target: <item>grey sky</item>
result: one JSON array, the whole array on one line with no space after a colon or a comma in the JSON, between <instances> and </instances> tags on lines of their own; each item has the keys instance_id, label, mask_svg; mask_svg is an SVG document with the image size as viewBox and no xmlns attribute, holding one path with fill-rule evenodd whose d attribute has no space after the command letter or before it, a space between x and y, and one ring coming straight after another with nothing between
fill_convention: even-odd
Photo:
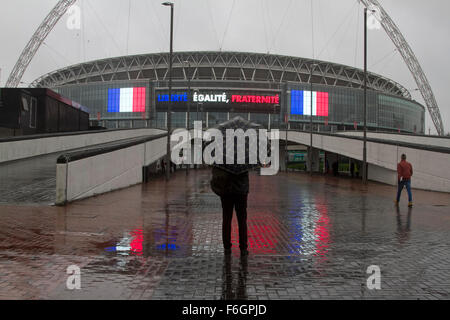
<instances>
[{"instance_id":1,"label":"grey sky","mask_svg":"<svg viewBox=\"0 0 450 320\"><path fill-rule=\"evenodd\" d=\"M175 0L175 24L174 51L195 50L227 50L274 53L304 57L314 57L323 60L336 62L362 68L362 6L355 0L313 0L314 47L312 41L311 0ZM62 19L51 33L33 60L22 80L27 83L48 72L68 65L100 58L139 53L168 51L169 9L160 5L161 0L78 0L77 4L82 8L82 30L70 30L66 27L67 15ZM445 0L379 0L397 24L418 58L433 88L442 116L446 132L450 132L450 67L447 61L450 50L450 21L447 17L450 7L450 2ZM0 41L0 65L1 71L0 86L4 84L15 62L32 34L58 0L19 0L11 1L1 0ZM409 71L392 43L383 30L369 32L369 70L393 79L410 90L417 87ZM426 127L436 132L427 112ZM413 97L423 104L419 91L413 91Z\"/></svg>"}]
</instances>

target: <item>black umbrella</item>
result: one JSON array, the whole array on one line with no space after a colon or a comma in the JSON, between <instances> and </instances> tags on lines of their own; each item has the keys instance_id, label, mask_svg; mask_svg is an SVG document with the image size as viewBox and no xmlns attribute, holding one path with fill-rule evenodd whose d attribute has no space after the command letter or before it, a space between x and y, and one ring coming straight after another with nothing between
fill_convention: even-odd
<instances>
[{"instance_id":1,"label":"black umbrella","mask_svg":"<svg viewBox=\"0 0 450 320\"><path fill-rule=\"evenodd\" d=\"M223 140L223 164L212 164L212 166L219 168L233 174L238 175L258 167L262 166L259 157L259 130L264 128L260 125L246 120L238 116L214 127L222 132ZM244 152L245 162L242 164L237 164L238 144L235 137L234 150L234 159L232 160L232 164L227 164L226 149L227 151L226 138L226 129L234 129L232 130L242 129L245 133L248 129L252 129L256 130L256 145L250 145L250 138L245 138L245 154ZM271 148L269 139L267 139L267 152L269 156ZM250 159L256 159L256 163L250 163Z\"/></svg>"}]
</instances>

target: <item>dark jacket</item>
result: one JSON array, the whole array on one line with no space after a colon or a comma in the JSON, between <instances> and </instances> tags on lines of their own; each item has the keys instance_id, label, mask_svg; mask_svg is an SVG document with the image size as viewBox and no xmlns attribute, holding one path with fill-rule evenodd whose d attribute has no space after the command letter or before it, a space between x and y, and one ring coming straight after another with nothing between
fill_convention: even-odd
<instances>
[{"instance_id":1,"label":"dark jacket","mask_svg":"<svg viewBox=\"0 0 450 320\"><path fill-rule=\"evenodd\" d=\"M211 187L215 194L220 196L231 195L245 195L249 193L249 179L248 172L243 173L238 175L232 174L213 166L212 173Z\"/></svg>"}]
</instances>

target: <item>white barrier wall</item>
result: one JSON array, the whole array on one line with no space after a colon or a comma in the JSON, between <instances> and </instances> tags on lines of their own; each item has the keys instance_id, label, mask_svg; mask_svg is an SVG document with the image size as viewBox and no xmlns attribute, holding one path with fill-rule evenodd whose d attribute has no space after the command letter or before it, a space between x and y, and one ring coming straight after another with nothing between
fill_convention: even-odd
<instances>
[{"instance_id":1,"label":"white barrier wall","mask_svg":"<svg viewBox=\"0 0 450 320\"><path fill-rule=\"evenodd\" d=\"M450 192L450 171L448 167L450 163L450 153L443 153L426 150L368 141L367 146L368 178L371 180L377 181L393 185L397 185L397 165L401 158L401 154L406 154L408 161L412 163L413 169L413 174L412 185L414 188L441 192ZM362 161L362 155L363 141L354 139L349 139L344 137L313 134L313 147L326 151L338 154ZM301 132L288 132L288 140L293 142L308 145L310 144L310 137L309 133ZM282 138L284 133L279 133Z\"/></svg>"},{"instance_id":2,"label":"white barrier wall","mask_svg":"<svg viewBox=\"0 0 450 320\"><path fill-rule=\"evenodd\" d=\"M123 188L137 184L142 182L142 168L154 162L166 154L166 148L167 138L163 137L137 145L114 151L93 156L64 164L57 164L56 191L56 204L58 205Z\"/></svg>"},{"instance_id":3,"label":"white barrier wall","mask_svg":"<svg viewBox=\"0 0 450 320\"><path fill-rule=\"evenodd\" d=\"M391 133L383 133L371 132L367 132L367 137L370 138L386 140L403 142L408 143L421 144L431 146L443 147L450 148L450 138L441 137L433 136L421 136L407 135ZM362 137L364 132L358 131L342 131L336 133L338 134L350 136Z\"/></svg>"},{"instance_id":4,"label":"white barrier wall","mask_svg":"<svg viewBox=\"0 0 450 320\"><path fill-rule=\"evenodd\" d=\"M161 130L155 129L141 128L143 129L105 131L101 132L47 137L36 139L32 139L4 142L0 142L0 163L10 161L32 157L47 154L75 149L94 145L106 143L129 138L160 134L165 132Z\"/></svg>"},{"instance_id":5,"label":"white barrier wall","mask_svg":"<svg viewBox=\"0 0 450 320\"><path fill-rule=\"evenodd\" d=\"M358 140L352 139L343 138L338 136L327 136L323 135L313 134L313 147L326 151L335 153L356 159L362 160L362 152L363 142ZM309 133L301 132L290 131L288 134L288 140L292 142L303 144L309 146L310 144L310 137ZM280 132L280 137L285 137L285 132Z\"/></svg>"},{"instance_id":6,"label":"white barrier wall","mask_svg":"<svg viewBox=\"0 0 450 320\"><path fill-rule=\"evenodd\" d=\"M407 155L407 160L413 165L413 176L411 182L413 188L433 191L450 192L450 176L449 171L442 168L446 168L450 162L450 155L446 154L427 151L402 147L398 147L395 154L397 159L389 163L385 162L388 166L385 167L369 164L368 175L368 179L392 185L397 185L397 165L403 153Z\"/></svg>"},{"instance_id":7,"label":"white barrier wall","mask_svg":"<svg viewBox=\"0 0 450 320\"><path fill-rule=\"evenodd\" d=\"M399 160L402 154L407 154L407 160L412 163L413 169L412 188L445 192L450 192L450 170L448 170L450 162L450 154L446 153L441 153L414 149L403 147L399 147L397 156Z\"/></svg>"},{"instance_id":8,"label":"white barrier wall","mask_svg":"<svg viewBox=\"0 0 450 320\"><path fill-rule=\"evenodd\" d=\"M397 175L396 171L395 171L378 166L369 163L368 166L368 172L367 172L369 181L370 180L375 181L391 185L397 185Z\"/></svg>"}]
</instances>

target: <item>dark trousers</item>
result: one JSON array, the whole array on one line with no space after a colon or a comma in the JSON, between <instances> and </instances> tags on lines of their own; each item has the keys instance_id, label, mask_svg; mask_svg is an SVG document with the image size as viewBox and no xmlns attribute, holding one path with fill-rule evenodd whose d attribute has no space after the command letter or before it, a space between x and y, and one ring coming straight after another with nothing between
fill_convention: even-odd
<instances>
[{"instance_id":1,"label":"dark trousers","mask_svg":"<svg viewBox=\"0 0 450 320\"><path fill-rule=\"evenodd\" d=\"M239 246L241 250L247 250L247 195L228 195L226 196L222 196L221 198L223 213L222 237L223 241L224 249L230 249L232 245L231 242L231 229L233 214L233 209L235 209L238 221L239 233Z\"/></svg>"}]
</instances>

